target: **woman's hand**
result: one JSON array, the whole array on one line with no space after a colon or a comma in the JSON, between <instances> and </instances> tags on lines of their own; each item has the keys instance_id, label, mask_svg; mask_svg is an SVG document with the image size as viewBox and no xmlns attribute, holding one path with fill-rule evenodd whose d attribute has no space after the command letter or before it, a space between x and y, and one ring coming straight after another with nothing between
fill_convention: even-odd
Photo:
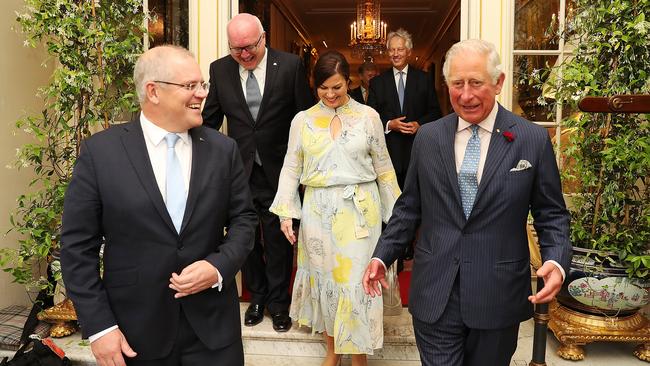
<instances>
[{"instance_id":1,"label":"woman's hand","mask_svg":"<svg viewBox=\"0 0 650 366\"><path fill-rule=\"evenodd\" d=\"M285 219L281 221L280 226L281 226L281 230L284 234L288 241L293 245L296 243L296 239L293 228L293 222L291 218L287 219Z\"/></svg>"}]
</instances>

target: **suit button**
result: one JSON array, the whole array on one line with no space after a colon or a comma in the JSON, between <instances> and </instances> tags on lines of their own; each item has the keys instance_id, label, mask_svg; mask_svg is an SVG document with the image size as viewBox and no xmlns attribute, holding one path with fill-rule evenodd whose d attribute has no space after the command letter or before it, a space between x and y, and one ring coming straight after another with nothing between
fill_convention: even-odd
<instances>
[{"instance_id":1,"label":"suit button","mask_svg":"<svg viewBox=\"0 0 650 366\"><path fill-rule=\"evenodd\" d=\"M184 246L182 245L180 245L177 247L179 251L182 251L184 248Z\"/></svg>"}]
</instances>

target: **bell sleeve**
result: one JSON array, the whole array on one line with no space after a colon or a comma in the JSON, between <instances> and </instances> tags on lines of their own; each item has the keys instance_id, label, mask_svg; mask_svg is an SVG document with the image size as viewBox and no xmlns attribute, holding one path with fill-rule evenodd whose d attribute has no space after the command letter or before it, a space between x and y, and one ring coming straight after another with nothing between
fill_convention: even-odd
<instances>
[{"instance_id":1,"label":"bell sleeve","mask_svg":"<svg viewBox=\"0 0 650 366\"><path fill-rule=\"evenodd\" d=\"M306 117L304 112L300 112L292 119L289 136L287 152L285 156L279 179L278 190L269 211L277 215L281 218L290 218L301 219L301 204L298 189L303 169L302 129L305 124L304 120Z\"/></svg>"}]
</instances>

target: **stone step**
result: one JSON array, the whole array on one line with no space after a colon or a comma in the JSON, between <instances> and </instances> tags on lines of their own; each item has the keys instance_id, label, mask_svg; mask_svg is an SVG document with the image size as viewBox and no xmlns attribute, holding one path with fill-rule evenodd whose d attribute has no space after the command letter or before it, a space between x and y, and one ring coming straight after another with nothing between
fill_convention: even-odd
<instances>
[{"instance_id":1,"label":"stone step","mask_svg":"<svg viewBox=\"0 0 650 366\"><path fill-rule=\"evenodd\" d=\"M272 327L272 322L269 316L265 316L264 320L259 324L253 327L244 327L242 335L247 364L269 366L276 365L319 365L326 353L326 348L322 334L312 334L310 329L306 327L299 327L295 324L288 332L282 333L275 332ZM406 309L402 309L401 315L384 317L384 344L382 350L376 350L375 354L368 356L371 365L403 365L420 365L419 358L412 326L411 316ZM248 303L241 303L241 317L243 320ZM349 364L349 360L343 359L343 365Z\"/></svg>"},{"instance_id":2,"label":"stone step","mask_svg":"<svg viewBox=\"0 0 650 366\"><path fill-rule=\"evenodd\" d=\"M309 329L295 327L285 333L277 333L272 328L271 319L267 316L262 323L254 327L242 327L246 366L320 366L325 354L325 347L322 335L312 335ZM413 366L420 365L418 353L415 344L410 315L404 308L400 316L386 316L384 320L385 331L384 348L369 357L368 366ZM585 346L586 358L582 363L560 359L555 353L559 345L554 336L549 331L547 341L546 363L550 366L575 366L579 365L600 366L615 366L649 365L634 357L632 353L636 345L632 343L602 342L591 343ZM56 344L64 350L75 366L96 366L87 341L81 340L79 332L71 336L53 340ZM517 348L509 366L528 366L531 356L533 328L533 319L521 323ZM0 358L13 355L14 351L0 350ZM351 366L350 358L344 358L339 366ZM242 303L240 308L242 318L248 303Z\"/></svg>"}]
</instances>

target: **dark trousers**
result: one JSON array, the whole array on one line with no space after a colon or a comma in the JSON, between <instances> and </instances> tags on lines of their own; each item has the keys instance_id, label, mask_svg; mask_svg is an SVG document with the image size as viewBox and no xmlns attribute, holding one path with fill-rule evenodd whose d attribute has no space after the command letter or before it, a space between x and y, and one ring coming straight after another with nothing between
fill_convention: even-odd
<instances>
[{"instance_id":1,"label":"dark trousers","mask_svg":"<svg viewBox=\"0 0 650 366\"><path fill-rule=\"evenodd\" d=\"M137 356L133 359L125 357L127 366L192 366L196 365L215 366L231 365L236 366L244 366L244 357L242 341L238 339L231 344L225 347L213 350L206 347L200 340L195 333L182 311L181 312L177 338L170 354L164 358L152 360L138 360Z\"/></svg>"},{"instance_id":2,"label":"dark trousers","mask_svg":"<svg viewBox=\"0 0 650 366\"><path fill-rule=\"evenodd\" d=\"M426 366L508 366L517 346L519 324L506 328L485 330L469 328L464 324L461 313L458 279L457 277L444 313L436 323L428 323L413 319L416 341L422 364ZM480 299L472 299L469 301L480 301Z\"/></svg>"},{"instance_id":3,"label":"dark trousers","mask_svg":"<svg viewBox=\"0 0 650 366\"><path fill-rule=\"evenodd\" d=\"M255 207L260 221L256 232L255 245L243 267L242 272L245 285L252 296L251 302L266 305L271 314L288 310L290 302L289 288L293 266L293 248L280 229L279 217L268 210L273 201L276 193L265 174L262 167L254 163L249 183Z\"/></svg>"}]
</instances>

